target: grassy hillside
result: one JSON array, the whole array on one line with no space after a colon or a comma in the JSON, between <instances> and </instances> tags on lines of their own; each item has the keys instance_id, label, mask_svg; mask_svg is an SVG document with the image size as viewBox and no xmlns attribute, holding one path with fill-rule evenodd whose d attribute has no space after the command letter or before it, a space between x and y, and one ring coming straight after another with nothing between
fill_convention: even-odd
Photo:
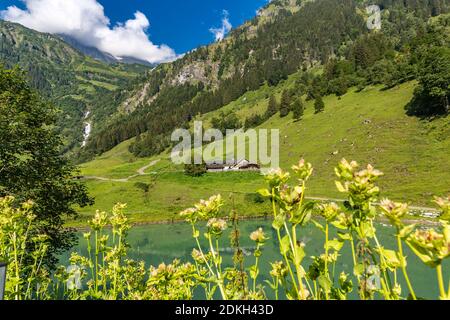
<instances>
[{"instance_id":1,"label":"grassy hillside","mask_svg":"<svg viewBox=\"0 0 450 320\"><path fill-rule=\"evenodd\" d=\"M97 126L82 155L84 159L90 159L131 138L139 137L130 152L141 157L158 154L170 145L170 135L174 127L187 125L192 117L219 109L264 84L275 86L298 70L309 71L316 67L322 67L325 71L322 75L306 74L301 92L306 92L313 97L345 92L349 87L382 84L391 87L417 78L417 64L424 59L415 54L430 49L431 39L440 46L446 45L447 41L444 36L436 36L445 33L448 23L447 18L429 24L430 18L437 15L445 16L449 9L446 0L404 2L384 0L374 1L383 7L382 29L373 32L366 27L366 7L369 1L349 0L342 1L328 0L280 0L272 1L259 11L256 17L234 29L221 41L195 49L172 63L163 64L157 67L143 80L116 101L120 106L112 117Z\"/></svg>"},{"instance_id":2,"label":"grassy hillside","mask_svg":"<svg viewBox=\"0 0 450 320\"><path fill-rule=\"evenodd\" d=\"M334 167L343 157L358 161L362 164L371 163L387 174L380 181L384 195L417 205L432 206L430 200L432 195L442 195L450 192L450 157L450 124L447 117L428 121L406 116L403 108L411 100L415 84L410 82L389 90L382 90L378 87L370 87L361 92L351 91L342 97L330 96L324 98L326 107L324 113L314 114L312 103L307 101L305 115L301 121L294 122L292 114L282 119L277 114L259 128L280 128L280 163L282 168L287 169L301 157L314 164L315 172L310 184L309 196L326 197L340 197L334 186ZM172 165L167 152L151 158L136 158L127 151L131 141L127 141L95 160L81 166L82 175L124 180L116 181L87 180L87 184L96 201L94 207L81 209L82 221L97 209L108 209L117 201L128 203L130 213L134 221L172 220L178 211L193 204L197 200L220 192L225 198L234 192L235 204L241 215L260 215L268 212L267 204L260 204L253 193L264 184L263 177L255 173L209 173L199 178L192 178L184 175L181 167ZM223 109L235 110L241 118L257 112L263 112L267 106L267 96L274 92L278 97L281 90L292 85L296 79L295 74L275 88L264 87L246 94ZM136 181L151 184L148 194L135 186ZM156 160L161 160L145 170L146 175L139 175L137 171ZM210 119L218 114L221 110L203 116L203 120Z\"/></svg>"}]
</instances>

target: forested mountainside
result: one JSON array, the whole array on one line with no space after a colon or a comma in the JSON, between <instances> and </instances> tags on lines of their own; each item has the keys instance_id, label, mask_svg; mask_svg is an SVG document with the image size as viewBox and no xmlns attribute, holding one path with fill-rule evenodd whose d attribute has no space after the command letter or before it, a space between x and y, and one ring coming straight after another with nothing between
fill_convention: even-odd
<instances>
[{"instance_id":1,"label":"forested mountainside","mask_svg":"<svg viewBox=\"0 0 450 320\"><path fill-rule=\"evenodd\" d=\"M109 114L113 98L117 89L127 86L129 82L148 70L145 66L121 64L107 64L96 60L83 54L56 36L37 32L26 28L21 25L0 20L0 63L9 68L19 65L26 72L33 87L62 110L58 123L58 127L65 140L65 152L80 146L83 140L84 122L87 121L91 122L95 116L100 119L104 114Z\"/></svg>"},{"instance_id":2,"label":"forested mountainside","mask_svg":"<svg viewBox=\"0 0 450 320\"><path fill-rule=\"evenodd\" d=\"M135 155L146 156L158 153L170 145L170 132L176 127L186 126L193 117L217 109L238 98L247 91L256 89L264 84L275 86L289 75L302 69L304 75L298 85L297 95L307 94L309 99L332 93L343 95L350 86L364 87L369 84L384 84L388 87L420 77L417 73L419 63L423 62L431 47L448 48L448 34L441 29L448 28L448 17L444 16L436 22L433 18L449 11L449 0L433 0L399 1L383 0L375 1L382 9L382 30L369 30L366 25L366 5L374 2L347 0L327 0L305 1L280 0L273 1L260 11L257 17L231 32L223 41L194 50L175 62L161 65L148 74L146 80L134 88L129 94L117 97L118 111L101 126L96 127L81 158L88 158L110 149L121 142L136 136L136 142L129 148ZM439 100L433 113L442 111L442 104ZM424 112L419 108L411 114L427 114L429 110Z\"/></svg>"}]
</instances>

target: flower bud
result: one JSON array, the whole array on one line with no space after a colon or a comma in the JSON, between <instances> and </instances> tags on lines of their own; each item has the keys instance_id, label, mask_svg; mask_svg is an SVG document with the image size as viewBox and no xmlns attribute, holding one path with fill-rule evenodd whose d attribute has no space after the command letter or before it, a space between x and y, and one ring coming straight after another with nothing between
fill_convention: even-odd
<instances>
[{"instance_id":1,"label":"flower bud","mask_svg":"<svg viewBox=\"0 0 450 320\"><path fill-rule=\"evenodd\" d=\"M306 163L304 159L301 159L297 165L292 166L292 170L296 173L300 180L305 181L307 181L311 176L313 172L313 168L311 164L312 163Z\"/></svg>"},{"instance_id":2,"label":"flower bud","mask_svg":"<svg viewBox=\"0 0 450 320\"><path fill-rule=\"evenodd\" d=\"M385 199L381 201L380 206L385 216L389 219L392 224L399 227L402 225L401 220L403 218L407 215L408 211L408 205L404 203L397 203L392 201L388 199Z\"/></svg>"},{"instance_id":3,"label":"flower bud","mask_svg":"<svg viewBox=\"0 0 450 320\"><path fill-rule=\"evenodd\" d=\"M267 239L264 232L262 228L260 228L250 234L250 239L255 242L260 244L264 243Z\"/></svg>"}]
</instances>

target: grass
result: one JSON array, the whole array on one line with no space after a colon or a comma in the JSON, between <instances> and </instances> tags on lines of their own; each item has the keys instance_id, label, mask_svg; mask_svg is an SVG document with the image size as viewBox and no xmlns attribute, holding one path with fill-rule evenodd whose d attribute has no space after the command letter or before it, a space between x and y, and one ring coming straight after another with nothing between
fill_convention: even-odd
<instances>
[{"instance_id":1,"label":"grass","mask_svg":"<svg viewBox=\"0 0 450 320\"><path fill-rule=\"evenodd\" d=\"M113 65L108 66L106 69L103 64L96 61L91 58L87 58L86 62L79 65L76 70L80 72L91 72L97 74L101 74L107 76L119 77L128 78L132 78L138 74L133 73L128 70L127 71L121 70Z\"/></svg>"},{"instance_id":2,"label":"grass","mask_svg":"<svg viewBox=\"0 0 450 320\"><path fill-rule=\"evenodd\" d=\"M80 208L80 218L76 221L70 221L68 225L75 226L84 225L96 210L109 210L113 204L119 201L127 203L127 214L134 223L146 222L173 221L179 220L178 213L185 208L190 207L200 199L219 193L228 200L224 212L231 212L233 199L242 216L259 216L270 213L270 205L266 203L259 204L254 200L255 192L247 193L247 190L256 190L264 186L263 177L258 173L251 172L241 173L209 173L201 177L195 178L188 177L182 172L166 172L161 174L141 176L126 182L100 181L86 181L91 194L95 196L95 206L87 208ZM147 194L135 186L136 181L150 184L155 183Z\"/></svg>"},{"instance_id":3,"label":"grass","mask_svg":"<svg viewBox=\"0 0 450 320\"><path fill-rule=\"evenodd\" d=\"M111 150L96 158L95 160L81 165L80 168L84 176L95 176L113 179L123 179L136 174L139 169L147 165L154 160L162 158L161 157L143 158L137 158L128 151L129 145L133 142L133 138L117 146Z\"/></svg>"},{"instance_id":4,"label":"grass","mask_svg":"<svg viewBox=\"0 0 450 320\"><path fill-rule=\"evenodd\" d=\"M351 91L341 98L334 96L324 97L325 111L314 115L313 102L307 102L305 114L301 121L295 122L291 114L283 119L276 115L258 128L280 129L280 167L287 169L302 157L314 165L315 172L309 184L308 196L342 198L335 187L334 167L343 157L364 164L371 163L386 174L380 181L383 196L417 205L432 206L431 200L433 195L444 195L450 193L450 156L450 124L447 117L430 121L406 116L404 106L411 100L415 84L411 82L389 90L383 90L379 87L370 87L361 92ZM263 215L267 210L267 204L258 204L252 200L252 194L265 185L262 176L254 173L211 173L199 178L192 178L184 175L181 168L171 164L168 153L149 158L135 158L128 150L132 140L125 142L91 162L81 165L82 175L121 179L135 175L138 169L157 159L162 160L145 172L159 172L155 175L137 176L125 182L101 181L88 180L87 184L91 193L97 200L93 207L80 209L81 219L69 224L80 225L97 209L108 210L117 202L127 202L131 219L136 222L144 222L176 219L176 213L203 198L219 193L226 197L233 193L236 207L242 216ZM263 87L259 90L250 92L222 109L202 116L202 120L207 121L224 110L234 109L243 120L252 113L265 111L268 94L273 93L278 96L283 88L292 84L295 78L291 78L276 88ZM149 193L145 194L133 185L137 182L154 183ZM227 201L229 212L232 201Z\"/></svg>"}]
</instances>

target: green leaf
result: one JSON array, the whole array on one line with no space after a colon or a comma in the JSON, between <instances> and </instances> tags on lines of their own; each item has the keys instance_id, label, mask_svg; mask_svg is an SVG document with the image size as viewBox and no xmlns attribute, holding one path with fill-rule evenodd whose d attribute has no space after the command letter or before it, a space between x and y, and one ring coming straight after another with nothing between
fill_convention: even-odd
<instances>
[{"instance_id":1,"label":"green leaf","mask_svg":"<svg viewBox=\"0 0 450 320\"><path fill-rule=\"evenodd\" d=\"M292 286L292 287L287 293L286 291L286 296L288 300L297 300L299 295L297 291L296 291L294 286Z\"/></svg>"},{"instance_id":2,"label":"green leaf","mask_svg":"<svg viewBox=\"0 0 450 320\"><path fill-rule=\"evenodd\" d=\"M405 238L411 234L415 228L416 226L416 224L413 224L406 226L400 230L399 235L401 238Z\"/></svg>"},{"instance_id":3,"label":"green leaf","mask_svg":"<svg viewBox=\"0 0 450 320\"><path fill-rule=\"evenodd\" d=\"M351 239L351 235L348 233L344 233L339 231L337 232L339 237L343 240L347 240L350 241Z\"/></svg>"},{"instance_id":4,"label":"green leaf","mask_svg":"<svg viewBox=\"0 0 450 320\"><path fill-rule=\"evenodd\" d=\"M343 192L341 193L347 192L347 191L344 187L341 182L337 181L335 181L335 184L339 192Z\"/></svg>"},{"instance_id":5,"label":"green leaf","mask_svg":"<svg viewBox=\"0 0 450 320\"><path fill-rule=\"evenodd\" d=\"M406 241L406 242L411 249L416 255L418 257L422 260L422 262L431 267L434 268L441 262L439 259L433 259L432 255L430 253L427 249L422 247L418 244L412 241Z\"/></svg>"},{"instance_id":6,"label":"green leaf","mask_svg":"<svg viewBox=\"0 0 450 320\"><path fill-rule=\"evenodd\" d=\"M328 246L328 251L329 250L331 249L336 251L339 252L342 248L344 244L344 242L336 239L332 240L330 240L327 242ZM324 247L326 249L327 246L325 244Z\"/></svg>"},{"instance_id":7,"label":"green leaf","mask_svg":"<svg viewBox=\"0 0 450 320\"><path fill-rule=\"evenodd\" d=\"M271 197L271 192L270 194L269 190L265 189L261 189L256 192L259 193L261 196L266 197Z\"/></svg>"},{"instance_id":8,"label":"green leaf","mask_svg":"<svg viewBox=\"0 0 450 320\"><path fill-rule=\"evenodd\" d=\"M356 265L355 264L353 272L355 276L362 276L364 274L365 268L363 264L361 263L360 263Z\"/></svg>"},{"instance_id":9,"label":"green leaf","mask_svg":"<svg viewBox=\"0 0 450 320\"><path fill-rule=\"evenodd\" d=\"M445 222L449 222L450 220L450 210L446 210L448 211L444 211L439 217L439 219Z\"/></svg>"},{"instance_id":10,"label":"green leaf","mask_svg":"<svg viewBox=\"0 0 450 320\"><path fill-rule=\"evenodd\" d=\"M320 275L317 279L319 286L327 293L329 293L331 290L332 284L330 280L327 276L323 275Z\"/></svg>"},{"instance_id":11,"label":"green leaf","mask_svg":"<svg viewBox=\"0 0 450 320\"><path fill-rule=\"evenodd\" d=\"M283 215L280 215L276 216L272 224L272 225L275 230L279 230L283 227L285 220L284 216Z\"/></svg>"},{"instance_id":12,"label":"green leaf","mask_svg":"<svg viewBox=\"0 0 450 320\"><path fill-rule=\"evenodd\" d=\"M295 261L294 261L296 265L301 265L302 262L306 255L303 247L296 245L296 252Z\"/></svg>"},{"instance_id":13,"label":"green leaf","mask_svg":"<svg viewBox=\"0 0 450 320\"><path fill-rule=\"evenodd\" d=\"M265 280L263 281L273 290L277 289L276 288L276 287L271 281Z\"/></svg>"},{"instance_id":14,"label":"green leaf","mask_svg":"<svg viewBox=\"0 0 450 320\"><path fill-rule=\"evenodd\" d=\"M310 221L319 229L323 232L325 232L325 228L319 223L313 219Z\"/></svg>"},{"instance_id":15,"label":"green leaf","mask_svg":"<svg viewBox=\"0 0 450 320\"><path fill-rule=\"evenodd\" d=\"M386 262L390 268L395 268L402 267L402 262L397 252L392 250L384 249L383 248L379 250L382 255L386 261ZM406 261L403 261L403 264L404 262L406 267Z\"/></svg>"},{"instance_id":16,"label":"green leaf","mask_svg":"<svg viewBox=\"0 0 450 320\"><path fill-rule=\"evenodd\" d=\"M217 285L214 285L210 290L208 297L208 300L212 300L214 294L217 288Z\"/></svg>"},{"instance_id":17,"label":"green leaf","mask_svg":"<svg viewBox=\"0 0 450 320\"><path fill-rule=\"evenodd\" d=\"M259 272L258 268L254 265L250 267L249 270L250 275L251 279L256 279L259 273Z\"/></svg>"},{"instance_id":18,"label":"green leaf","mask_svg":"<svg viewBox=\"0 0 450 320\"><path fill-rule=\"evenodd\" d=\"M367 221L363 221L365 222L361 222L360 226L361 227L357 229L358 234L360 238L373 238L375 234L375 231L371 224Z\"/></svg>"},{"instance_id":19,"label":"green leaf","mask_svg":"<svg viewBox=\"0 0 450 320\"><path fill-rule=\"evenodd\" d=\"M304 226L309 222L311 218L312 212L316 204L316 202L312 201L313 202L308 202L304 204L299 208L295 211L290 220L293 224L298 225Z\"/></svg>"},{"instance_id":20,"label":"green leaf","mask_svg":"<svg viewBox=\"0 0 450 320\"><path fill-rule=\"evenodd\" d=\"M288 253L290 249L290 241L288 236L286 235L281 239L280 246L280 251L282 255L284 255Z\"/></svg>"}]
</instances>

